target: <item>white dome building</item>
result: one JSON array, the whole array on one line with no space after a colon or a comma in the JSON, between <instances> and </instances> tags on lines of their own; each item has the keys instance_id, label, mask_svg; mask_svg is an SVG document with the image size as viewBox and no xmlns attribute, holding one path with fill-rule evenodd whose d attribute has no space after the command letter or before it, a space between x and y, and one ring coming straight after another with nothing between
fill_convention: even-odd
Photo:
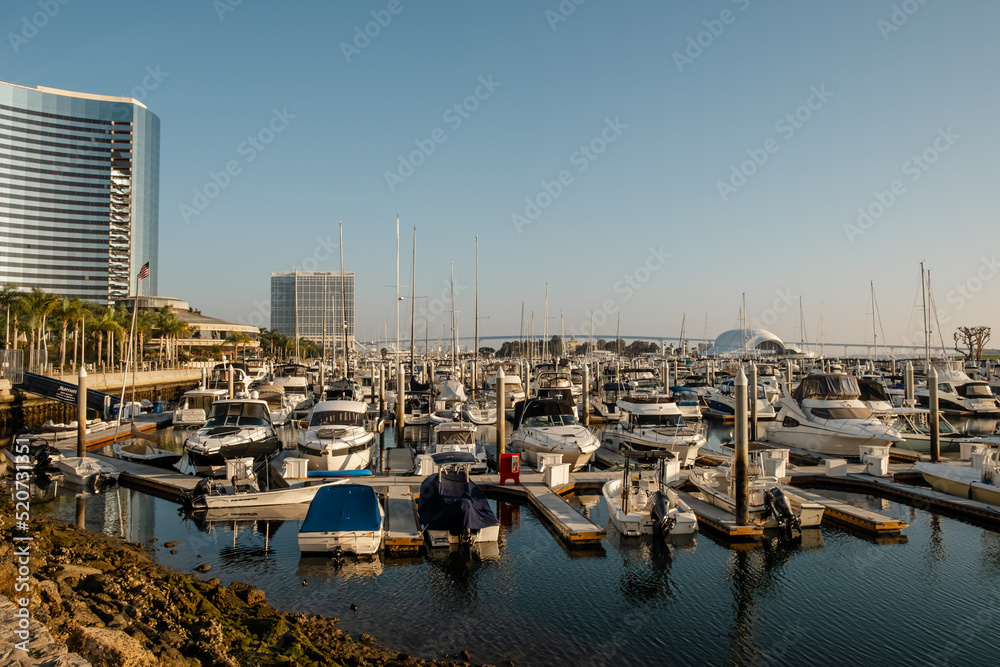
<instances>
[{"instance_id":1,"label":"white dome building","mask_svg":"<svg viewBox=\"0 0 1000 667\"><path fill-rule=\"evenodd\" d=\"M713 346L706 351L706 356L740 356L744 354L749 354L753 356L775 356L799 352L795 346L786 346L783 341L771 332L761 329L751 329L747 330L731 330L724 332L717 337Z\"/></svg>"}]
</instances>

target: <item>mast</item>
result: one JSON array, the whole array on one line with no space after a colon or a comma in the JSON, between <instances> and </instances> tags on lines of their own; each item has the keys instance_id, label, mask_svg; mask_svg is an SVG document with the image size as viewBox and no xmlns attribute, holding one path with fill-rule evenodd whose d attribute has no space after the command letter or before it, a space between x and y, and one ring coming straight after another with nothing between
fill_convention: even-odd
<instances>
[{"instance_id":1,"label":"mast","mask_svg":"<svg viewBox=\"0 0 1000 667\"><path fill-rule=\"evenodd\" d=\"M545 299L543 319L542 346L542 359L544 360L549 357L548 336L548 331L547 327L548 321L548 283L545 283Z\"/></svg>"},{"instance_id":2,"label":"mast","mask_svg":"<svg viewBox=\"0 0 1000 667\"><path fill-rule=\"evenodd\" d=\"M411 348L411 376L415 374L415 254L416 228L414 225L413 230L413 246L411 264L411 334L410 338Z\"/></svg>"},{"instance_id":3,"label":"mast","mask_svg":"<svg viewBox=\"0 0 1000 667\"><path fill-rule=\"evenodd\" d=\"M800 345L804 353L806 351L807 339L806 327L804 321L804 312L802 298L800 294L799 299L800 321Z\"/></svg>"},{"instance_id":4,"label":"mast","mask_svg":"<svg viewBox=\"0 0 1000 667\"><path fill-rule=\"evenodd\" d=\"M395 295L395 351L394 355L397 367L399 363L399 302L400 298L399 273L399 251L400 247L399 240L399 217L397 214L396 227L396 272Z\"/></svg>"},{"instance_id":5,"label":"mast","mask_svg":"<svg viewBox=\"0 0 1000 667\"><path fill-rule=\"evenodd\" d=\"M345 365L344 376L346 379L349 375L350 357L351 352L348 343L348 325L346 317L346 280L344 272L343 245L343 228L341 219L340 226L340 268L342 317L344 340L344 361Z\"/></svg>"},{"instance_id":6,"label":"mast","mask_svg":"<svg viewBox=\"0 0 1000 667\"><path fill-rule=\"evenodd\" d=\"M921 273L921 282L922 304L925 345L925 375L930 366L929 339L927 308L926 281L925 275L924 262L920 261Z\"/></svg>"},{"instance_id":7,"label":"mast","mask_svg":"<svg viewBox=\"0 0 1000 667\"><path fill-rule=\"evenodd\" d=\"M873 283L871 280L870 284L871 288L872 311L872 323L874 347L874 360L877 365L878 358L877 337L876 316L877 308Z\"/></svg>"},{"instance_id":8,"label":"mast","mask_svg":"<svg viewBox=\"0 0 1000 667\"><path fill-rule=\"evenodd\" d=\"M476 398L479 381L479 324L479 310L478 306L479 288L478 255L478 234L475 237L475 287L476 291L475 298L475 310L474 314L475 324L474 329L475 333L473 370L473 397Z\"/></svg>"},{"instance_id":9,"label":"mast","mask_svg":"<svg viewBox=\"0 0 1000 667\"><path fill-rule=\"evenodd\" d=\"M681 328L678 341L681 348L682 353L686 351L686 346L684 342L685 335L686 331L686 313L682 313L682 321ZM664 357L666 357L665 350L665 344L664 347Z\"/></svg>"},{"instance_id":10,"label":"mast","mask_svg":"<svg viewBox=\"0 0 1000 667\"><path fill-rule=\"evenodd\" d=\"M452 360L452 369L454 373L457 366L457 349L456 326L454 302L454 270L453 261L450 264L450 282L451 304L451 312L452 352L451 356Z\"/></svg>"}]
</instances>

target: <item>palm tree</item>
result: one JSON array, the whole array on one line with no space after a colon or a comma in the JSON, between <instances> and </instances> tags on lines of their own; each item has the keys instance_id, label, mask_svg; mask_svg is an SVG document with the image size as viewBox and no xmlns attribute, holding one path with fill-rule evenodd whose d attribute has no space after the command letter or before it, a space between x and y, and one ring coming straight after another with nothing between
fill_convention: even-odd
<instances>
[{"instance_id":1,"label":"palm tree","mask_svg":"<svg viewBox=\"0 0 1000 667\"><path fill-rule=\"evenodd\" d=\"M227 337L226 342L232 345L234 349L233 358L234 360L238 358L238 349L240 345L245 345L253 341L250 336L243 332L233 332Z\"/></svg>"},{"instance_id":2,"label":"palm tree","mask_svg":"<svg viewBox=\"0 0 1000 667\"><path fill-rule=\"evenodd\" d=\"M115 309L108 307L100 314L92 326L98 333L98 350L97 361L101 362L102 351L105 356L105 367L111 369L114 363L113 348L114 335L122 332L123 328L117 320ZM107 345L106 352L103 350L104 334L107 333Z\"/></svg>"},{"instance_id":3,"label":"palm tree","mask_svg":"<svg viewBox=\"0 0 1000 667\"><path fill-rule=\"evenodd\" d=\"M64 370L66 365L67 333L68 328L71 322L77 322L81 317L83 309L83 305L78 297L63 297L58 303L54 311L54 315L61 321L62 325L61 342L61 354L60 371ZM74 348L74 359L77 351Z\"/></svg>"},{"instance_id":4,"label":"palm tree","mask_svg":"<svg viewBox=\"0 0 1000 667\"><path fill-rule=\"evenodd\" d=\"M23 295L14 283L8 283L0 287L0 307L4 312L5 321L4 336L5 347L9 349L11 346L12 333L10 323L11 311L14 310L14 317L13 338L16 339L18 304Z\"/></svg>"}]
</instances>

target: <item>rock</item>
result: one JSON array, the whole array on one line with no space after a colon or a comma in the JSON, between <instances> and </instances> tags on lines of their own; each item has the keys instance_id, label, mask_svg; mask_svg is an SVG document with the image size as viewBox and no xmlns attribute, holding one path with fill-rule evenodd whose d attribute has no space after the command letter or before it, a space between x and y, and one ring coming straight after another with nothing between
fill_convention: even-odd
<instances>
[{"instance_id":1,"label":"rock","mask_svg":"<svg viewBox=\"0 0 1000 667\"><path fill-rule=\"evenodd\" d=\"M467 650L462 650L459 655L462 659L467 662L471 661L471 657Z\"/></svg>"},{"instance_id":2,"label":"rock","mask_svg":"<svg viewBox=\"0 0 1000 667\"><path fill-rule=\"evenodd\" d=\"M80 565L65 564L59 566L53 576L53 578L57 583L67 579L81 579L92 575L103 574L101 570Z\"/></svg>"},{"instance_id":3,"label":"rock","mask_svg":"<svg viewBox=\"0 0 1000 667\"><path fill-rule=\"evenodd\" d=\"M79 600L72 600L67 604L70 615L74 622L79 625L93 626L99 628L104 627L104 621L90 610L90 608L83 602Z\"/></svg>"},{"instance_id":4,"label":"rock","mask_svg":"<svg viewBox=\"0 0 1000 667\"><path fill-rule=\"evenodd\" d=\"M176 546L180 544L180 542L178 541L169 541L163 544L163 546L167 548L171 548Z\"/></svg>"},{"instance_id":5,"label":"rock","mask_svg":"<svg viewBox=\"0 0 1000 667\"><path fill-rule=\"evenodd\" d=\"M91 662L94 667L156 667L158 663L156 657L136 640L119 630L78 626L71 635L68 643L69 647Z\"/></svg>"},{"instance_id":6,"label":"rock","mask_svg":"<svg viewBox=\"0 0 1000 667\"><path fill-rule=\"evenodd\" d=\"M175 549L171 549L170 552L172 554L176 554L179 552Z\"/></svg>"},{"instance_id":7,"label":"rock","mask_svg":"<svg viewBox=\"0 0 1000 667\"><path fill-rule=\"evenodd\" d=\"M194 569L198 572L203 573L210 571L212 568L212 566L208 564L203 564L198 566Z\"/></svg>"},{"instance_id":8,"label":"rock","mask_svg":"<svg viewBox=\"0 0 1000 667\"><path fill-rule=\"evenodd\" d=\"M241 600L249 606L253 607L265 603L265 595L263 591L251 585L241 582L233 582L228 589L237 596Z\"/></svg>"},{"instance_id":9,"label":"rock","mask_svg":"<svg viewBox=\"0 0 1000 667\"><path fill-rule=\"evenodd\" d=\"M165 630L159 637L161 642L169 647L180 647L186 640L177 632L170 630Z\"/></svg>"}]
</instances>

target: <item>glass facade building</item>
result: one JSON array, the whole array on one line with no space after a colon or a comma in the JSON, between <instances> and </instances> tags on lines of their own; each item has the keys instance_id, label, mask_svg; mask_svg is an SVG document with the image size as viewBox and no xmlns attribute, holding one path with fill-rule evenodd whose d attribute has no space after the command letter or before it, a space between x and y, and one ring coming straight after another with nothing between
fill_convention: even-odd
<instances>
[{"instance_id":1,"label":"glass facade building","mask_svg":"<svg viewBox=\"0 0 1000 667\"><path fill-rule=\"evenodd\" d=\"M355 338L354 307L354 272L331 272L297 271L289 272L271 273L271 292L270 319L271 327L289 338L306 338L324 347L343 344L345 332L350 345ZM346 310L346 330L344 316Z\"/></svg>"},{"instance_id":2,"label":"glass facade building","mask_svg":"<svg viewBox=\"0 0 1000 667\"><path fill-rule=\"evenodd\" d=\"M150 262L150 274L143 287L143 295L158 293L158 233L160 120L141 103L131 98L101 96L40 87L36 89L0 81L0 284L13 283L24 291L36 287L46 291L107 304L136 294L137 275L144 262Z\"/></svg>"}]
</instances>

